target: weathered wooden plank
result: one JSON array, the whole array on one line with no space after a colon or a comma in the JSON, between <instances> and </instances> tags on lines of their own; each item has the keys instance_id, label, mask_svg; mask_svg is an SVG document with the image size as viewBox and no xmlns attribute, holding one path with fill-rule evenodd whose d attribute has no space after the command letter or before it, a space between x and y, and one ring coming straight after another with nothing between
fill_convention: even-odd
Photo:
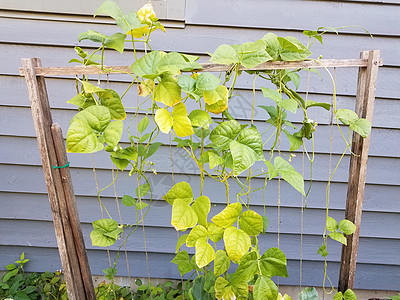
<instances>
[{"instance_id":1,"label":"weathered wooden plank","mask_svg":"<svg viewBox=\"0 0 400 300\"><path fill-rule=\"evenodd\" d=\"M364 139L355 132L352 139L352 151L355 155L351 157L349 172L349 178L345 217L356 225L356 230L354 234L347 237L347 246L343 246L338 289L343 292L354 287L354 283L357 257L358 243L361 221L363 197L366 178L368 155L370 136ZM368 58L368 68L359 70L358 85L356 104L356 112L358 116L366 119L372 122L376 87L378 72L378 63L380 56L380 51L362 51L360 57L363 58Z\"/></svg>"},{"instance_id":2,"label":"weathered wooden plank","mask_svg":"<svg viewBox=\"0 0 400 300\"><path fill-rule=\"evenodd\" d=\"M67 220L63 219L63 215L60 209L60 204L58 200L62 192L62 188L57 177L58 173L51 167L57 164L57 159L55 158L54 149L50 143L51 139L50 125L52 122L51 117L45 109L42 99L47 96L45 86L44 80L36 76L35 71L35 67L40 65L40 61L33 59L23 59L22 62L26 75L25 77L28 89L29 98L31 103L32 111L39 148L42 155L42 163L48 190L50 203L53 214L54 226L56 233L58 246L63 267L65 271L65 278L68 288L68 294L71 299L79 299L82 295L79 291L79 287L74 279L75 271L72 264L74 255L68 250L72 246L70 242L68 233L64 229L64 225Z\"/></svg>"},{"instance_id":3,"label":"weathered wooden plank","mask_svg":"<svg viewBox=\"0 0 400 300\"><path fill-rule=\"evenodd\" d=\"M72 231L73 239L73 245L75 248L77 258L76 267L78 271L75 276L82 278L77 280L82 281L85 292L85 299L91 300L95 300L96 296L93 284L88 260L81 228L79 216L76 204L72 181L69 168L62 168L57 170L59 170L64 193L64 199L60 199L60 201L65 201L65 206L70 223L70 230ZM64 141L61 128L58 124L52 124L51 131L56 155L59 166L69 165L67 157Z\"/></svg>"},{"instance_id":4,"label":"weathered wooden plank","mask_svg":"<svg viewBox=\"0 0 400 300\"><path fill-rule=\"evenodd\" d=\"M8 58L2 68L2 74L19 74L15 66L19 64L19 57L36 56L46 57L46 64L49 66L59 66L64 65L71 57L75 57L75 53L71 49L65 48L29 46L27 45L20 46L4 44L1 49L6 53ZM379 81L376 96L378 97L398 99L399 95L396 86L400 84L400 79L397 68L387 67L381 67ZM356 80L357 68L342 68L336 70L336 90L339 95L356 95ZM311 81L308 90L323 93L332 94L332 85L329 77L325 72L321 70L323 80L316 74L311 74ZM126 57L114 51L106 54L106 64L119 65L126 64ZM245 74L243 74L237 81L237 89L247 89L252 86L253 77ZM125 75L111 76L109 84L116 82L127 82L131 80L131 76ZM302 78L299 90L304 93L307 89L307 72L303 71ZM262 86L269 86L257 80L255 88L259 88L262 83ZM94 81L99 78L95 75L90 76ZM102 81L105 82L106 78Z\"/></svg>"},{"instance_id":5,"label":"weathered wooden plank","mask_svg":"<svg viewBox=\"0 0 400 300\"><path fill-rule=\"evenodd\" d=\"M366 4L355 3L352 1L347 1L333 4L327 1L308 1L282 0L278 2L274 2L266 1L262 2L255 0L244 1L238 0L233 1L229 0L216 1L208 0L203 1L187 0L186 21L187 24L194 24L259 28L287 28L301 30L314 30L322 25L327 26L337 27L343 24L356 24L365 28L373 34L383 34L396 35L398 34L393 26L387 26L387 24L397 24L400 11L400 6ZM365 31L360 28L350 28L343 29L344 31L361 33ZM375 22L384 17L386 22Z\"/></svg>"},{"instance_id":6,"label":"weathered wooden plank","mask_svg":"<svg viewBox=\"0 0 400 300\"><path fill-rule=\"evenodd\" d=\"M307 60L298 62L298 61L291 62L287 61L274 61L266 62L252 68L246 68L240 65L239 70L244 71L255 71L284 69L319 68L334 68L366 67L368 62L367 60L363 59L321 59L316 61L312 60L312 61ZM40 76L52 76L75 75L111 74L131 73L130 66L103 66L103 70L98 66L80 66L76 67L36 67L35 72ZM200 72L228 72L232 67L232 65L224 65L212 63L202 63L203 69L196 70ZM24 76L24 72L23 68L19 68L20 76ZM382 59L378 64L382 67L383 63Z\"/></svg>"}]
</instances>

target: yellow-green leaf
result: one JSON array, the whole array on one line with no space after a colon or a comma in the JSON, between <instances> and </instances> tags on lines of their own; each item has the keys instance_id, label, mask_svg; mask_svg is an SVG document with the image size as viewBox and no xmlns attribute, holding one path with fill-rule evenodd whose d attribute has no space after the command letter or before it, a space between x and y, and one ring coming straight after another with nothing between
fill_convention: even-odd
<instances>
[{"instance_id":1,"label":"yellow-green leaf","mask_svg":"<svg viewBox=\"0 0 400 300\"><path fill-rule=\"evenodd\" d=\"M101 219L93 222L93 230L90 235L93 246L105 247L113 245L116 241L119 235L124 229L118 227L118 222L114 220L110 219Z\"/></svg>"},{"instance_id":2,"label":"yellow-green leaf","mask_svg":"<svg viewBox=\"0 0 400 300\"><path fill-rule=\"evenodd\" d=\"M146 79L144 82L139 84L137 88L139 96L146 97L152 93L155 87L155 83L154 80L150 79Z\"/></svg>"},{"instance_id":3,"label":"yellow-green leaf","mask_svg":"<svg viewBox=\"0 0 400 300\"><path fill-rule=\"evenodd\" d=\"M221 277L218 277L215 282L215 297L219 300L232 300L236 299L235 293L234 292L232 286L229 286L229 282L225 279Z\"/></svg>"},{"instance_id":4,"label":"yellow-green leaf","mask_svg":"<svg viewBox=\"0 0 400 300\"><path fill-rule=\"evenodd\" d=\"M238 219L242 211L242 205L238 202L229 205L222 211L218 214L213 217L212 220L215 224L221 227L226 228L232 226Z\"/></svg>"},{"instance_id":5,"label":"yellow-green leaf","mask_svg":"<svg viewBox=\"0 0 400 300\"><path fill-rule=\"evenodd\" d=\"M120 140L122 135L123 129L123 121L121 120L117 120L112 122L108 125L104 131L103 136L107 144L113 148L116 147Z\"/></svg>"},{"instance_id":6,"label":"yellow-green leaf","mask_svg":"<svg viewBox=\"0 0 400 300\"><path fill-rule=\"evenodd\" d=\"M210 124L212 123L212 120L209 114L205 111L197 109L198 110L194 110L189 114L189 118L193 127L194 126L200 127L206 129L208 129Z\"/></svg>"},{"instance_id":7,"label":"yellow-green leaf","mask_svg":"<svg viewBox=\"0 0 400 300\"><path fill-rule=\"evenodd\" d=\"M187 229L195 226L197 222L197 216L195 212L191 206L189 205L185 199L175 199L174 203L173 201L171 223L177 231L178 230L184 231Z\"/></svg>"},{"instance_id":8,"label":"yellow-green leaf","mask_svg":"<svg viewBox=\"0 0 400 300\"><path fill-rule=\"evenodd\" d=\"M191 230L186 240L186 246L189 247L195 247L196 243L199 239L203 239L206 240L208 236L208 232L206 228L205 227L201 225L197 225Z\"/></svg>"},{"instance_id":9,"label":"yellow-green leaf","mask_svg":"<svg viewBox=\"0 0 400 300\"><path fill-rule=\"evenodd\" d=\"M173 106L181 101L181 89L177 82L177 80L173 77L164 77L159 84L155 87L154 92L154 99L159 102L163 103L169 106Z\"/></svg>"},{"instance_id":10,"label":"yellow-green leaf","mask_svg":"<svg viewBox=\"0 0 400 300\"><path fill-rule=\"evenodd\" d=\"M111 120L111 115L109 110L107 107L98 105L94 105L87 108L81 111L74 116L71 120L70 124L71 124L76 120L78 119L86 121L89 126L93 129L97 131L102 132L107 127Z\"/></svg>"},{"instance_id":11,"label":"yellow-green leaf","mask_svg":"<svg viewBox=\"0 0 400 300\"><path fill-rule=\"evenodd\" d=\"M193 129L190 120L187 115L187 111L185 105L182 103L178 103L173 109L172 115L173 121L173 128L177 136L182 137L188 136L194 134Z\"/></svg>"},{"instance_id":12,"label":"yellow-green leaf","mask_svg":"<svg viewBox=\"0 0 400 300\"><path fill-rule=\"evenodd\" d=\"M226 87L224 86L220 85L214 90L208 91L204 91L203 94L206 105L207 104L211 105L217 103L218 101L222 101L227 103L228 99L228 91Z\"/></svg>"},{"instance_id":13,"label":"yellow-green leaf","mask_svg":"<svg viewBox=\"0 0 400 300\"><path fill-rule=\"evenodd\" d=\"M261 216L255 212L251 210L250 210L243 212L239 219L239 225L241 229L251 236L256 236L262 232L263 228L263 220Z\"/></svg>"},{"instance_id":14,"label":"yellow-green leaf","mask_svg":"<svg viewBox=\"0 0 400 300\"><path fill-rule=\"evenodd\" d=\"M349 235L354 233L356 229L356 227L354 223L348 220L344 219L339 222L339 228L344 234Z\"/></svg>"},{"instance_id":15,"label":"yellow-green leaf","mask_svg":"<svg viewBox=\"0 0 400 300\"><path fill-rule=\"evenodd\" d=\"M167 194L162 197L164 200L171 204L177 199L182 199L188 204L192 203L193 197L193 193L189 183L183 181L174 185L167 193Z\"/></svg>"},{"instance_id":16,"label":"yellow-green leaf","mask_svg":"<svg viewBox=\"0 0 400 300\"><path fill-rule=\"evenodd\" d=\"M175 253L179 253L178 252L180 248L180 247L184 245L188 236L188 234L183 234L183 235L179 237L176 247L176 249Z\"/></svg>"},{"instance_id":17,"label":"yellow-green leaf","mask_svg":"<svg viewBox=\"0 0 400 300\"><path fill-rule=\"evenodd\" d=\"M158 126L163 133L168 134L173 124L173 120L171 114L165 109L158 109L155 114L155 121Z\"/></svg>"},{"instance_id":18,"label":"yellow-green leaf","mask_svg":"<svg viewBox=\"0 0 400 300\"><path fill-rule=\"evenodd\" d=\"M256 280L256 282L254 288L254 299L272 300L276 300L278 296L278 289L273 281L267 277L261 276Z\"/></svg>"},{"instance_id":19,"label":"yellow-green leaf","mask_svg":"<svg viewBox=\"0 0 400 300\"><path fill-rule=\"evenodd\" d=\"M218 250L216 253L216 255L214 263L214 274L215 276L219 276L221 275L229 269L230 265L230 260L224 250Z\"/></svg>"},{"instance_id":20,"label":"yellow-green leaf","mask_svg":"<svg viewBox=\"0 0 400 300\"><path fill-rule=\"evenodd\" d=\"M259 265L260 265L261 272L263 276L271 277L275 276L288 277L287 268L287 260L285 254L278 248L274 247L267 250L261 257Z\"/></svg>"},{"instance_id":21,"label":"yellow-green leaf","mask_svg":"<svg viewBox=\"0 0 400 300\"><path fill-rule=\"evenodd\" d=\"M104 94L104 92L99 93L100 101L101 99L101 105L106 106L110 111L110 112L112 119L119 120L124 120L126 117L126 112L124 106L118 93L113 90L109 89L106 89Z\"/></svg>"},{"instance_id":22,"label":"yellow-green leaf","mask_svg":"<svg viewBox=\"0 0 400 300\"><path fill-rule=\"evenodd\" d=\"M195 201L192 206L192 207L195 211L198 217L198 222L199 224L205 226L203 227L207 227L207 217L210 210L210 206L211 206L209 198L205 196L199 196Z\"/></svg>"},{"instance_id":23,"label":"yellow-green leaf","mask_svg":"<svg viewBox=\"0 0 400 300\"><path fill-rule=\"evenodd\" d=\"M212 246L210 244L209 245L205 239L201 239L197 240L195 248L196 248L196 253L195 257L196 259L196 263L199 268L203 268L215 259L215 252Z\"/></svg>"},{"instance_id":24,"label":"yellow-green leaf","mask_svg":"<svg viewBox=\"0 0 400 300\"><path fill-rule=\"evenodd\" d=\"M215 242L215 243L219 241L223 238L224 230L224 228L217 225L211 222L208 222L208 228L207 226L208 234L209 236L211 241Z\"/></svg>"},{"instance_id":25,"label":"yellow-green leaf","mask_svg":"<svg viewBox=\"0 0 400 300\"><path fill-rule=\"evenodd\" d=\"M94 134L92 129L85 120L75 119L70 125L67 135L67 151L75 153L92 153L103 149L103 145L98 140L96 135Z\"/></svg>"},{"instance_id":26,"label":"yellow-green leaf","mask_svg":"<svg viewBox=\"0 0 400 300\"><path fill-rule=\"evenodd\" d=\"M224 236L224 240L226 251L229 257L233 262L237 263L244 254L246 254L251 245L251 241L249 236L242 230L232 226L225 229Z\"/></svg>"},{"instance_id":27,"label":"yellow-green leaf","mask_svg":"<svg viewBox=\"0 0 400 300\"><path fill-rule=\"evenodd\" d=\"M220 100L215 103L211 105L210 105L206 103L205 106L206 110L210 112L215 114L219 114L226 110L228 108L228 104L227 100Z\"/></svg>"},{"instance_id":28,"label":"yellow-green leaf","mask_svg":"<svg viewBox=\"0 0 400 300\"><path fill-rule=\"evenodd\" d=\"M280 174L283 179L291 185L302 194L305 195L304 186L304 181L303 176L294 169L287 161L280 157L275 157L274 162L275 170Z\"/></svg>"},{"instance_id":29,"label":"yellow-green leaf","mask_svg":"<svg viewBox=\"0 0 400 300\"><path fill-rule=\"evenodd\" d=\"M211 56L211 57L210 61L214 63L228 65L238 62L238 56L235 50L231 45L226 45L224 44L219 46Z\"/></svg>"}]
</instances>

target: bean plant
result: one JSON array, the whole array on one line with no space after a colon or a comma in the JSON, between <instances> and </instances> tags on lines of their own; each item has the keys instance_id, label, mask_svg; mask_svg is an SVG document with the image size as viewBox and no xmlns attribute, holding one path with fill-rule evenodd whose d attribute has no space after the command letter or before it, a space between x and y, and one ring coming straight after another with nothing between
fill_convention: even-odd
<instances>
[{"instance_id":1,"label":"bean plant","mask_svg":"<svg viewBox=\"0 0 400 300\"><path fill-rule=\"evenodd\" d=\"M143 199L153 199L149 174L156 173L155 166L150 160L162 144L159 140L160 135L173 135L173 141L198 168L200 193L193 193L191 184L184 181L174 184L162 198L172 206L171 224L178 231L183 233L178 239L174 261L182 277L188 273L194 285L179 298L193 299L290 299L288 295L281 296L272 277L288 277L286 255L277 247L262 249L258 242L268 230L268 218L252 209L251 196L254 192L265 189L270 179L284 180L306 198L308 194L302 175L291 164L292 153L301 148L313 165L315 153L307 151L306 144L309 140L314 147L314 135L318 123L309 117L310 108L333 111L333 115L346 146L341 158L349 151L352 130L365 137L370 133L371 124L351 110L337 108L334 96L333 105L306 99L297 92L300 82L300 69L253 70L259 65L269 61L282 61L287 62L311 60L310 46L315 42L323 43L322 37L327 29L322 27L315 31L303 31L308 45L291 36L281 37L269 32L257 41L233 45L221 44L209 56L209 62L226 67L224 72L205 72L197 56L175 52L167 52L151 49L151 32L165 29L156 17L151 4L147 4L139 10L124 14L114 1L105 1L95 13L109 16L115 20L118 31L110 36L91 30L81 33L78 41L89 40L99 45L91 54L79 47L74 47L79 58L69 62L98 67L100 73L123 73L132 79L128 89L121 95L111 88L104 88L89 82L88 76L76 77L77 95L67 102L77 106L79 111L71 120L67 135L67 148L68 152L89 153L106 150L117 169L113 184L121 171L128 172L137 187L134 195L123 195L122 204L136 209L135 221L130 224L121 224L110 215L104 206L108 217L93 222L93 230L90 234L93 246L107 247L113 245L126 229L135 230L143 221L150 207ZM253 102L250 122L236 120L229 112L230 103L236 101L235 90L238 79L244 72L253 77ZM355 225L348 220L337 221L328 215L327 207L326 223L319 254L326 259L328 237L346 245L346 236L355 232ZM130 73L104 66L105 50L115 50L122 53L128 44L133 50ZM209 215L212 203L204 187L206 177L221 184L227 206L214 216ZM137 86L138 98L134 116L128 123L122 122L127 116L122 100L132 86ZM255 106L256 81L260 85L263 96L274 104ZM255 110L264 115L268 129L260 133L254 121ZM303 117L301 125L294 125L288 118L299 110ZM356 299L352 290L343 294L337 293L334 299ZM290 142L290 154L281 152L281 142L286 139ZM124 129L129 137L129 146L124 146L120 142ZM240 192L232 199L230 189L232 184L239 186ZM252 186L252 179L263 179L263 187ZM194 255L179 249L184 245L194 249ZM317 72L309 68L306 72Z\"/></svg>"}]
</instances>

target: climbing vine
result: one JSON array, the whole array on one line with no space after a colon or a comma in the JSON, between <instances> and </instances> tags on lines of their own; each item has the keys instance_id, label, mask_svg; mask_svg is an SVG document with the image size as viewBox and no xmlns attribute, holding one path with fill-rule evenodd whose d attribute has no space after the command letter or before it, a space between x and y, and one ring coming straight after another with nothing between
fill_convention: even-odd
<instances>
[{"instance_id":1,"label":"climbing vine","mask_svg":"<svg viewBox=\"0 0 400 300\"><path fill-rule=\"evenodd\" d=\"M248 70L268 61L298 61L309 60L312 53L309 48L316 40L322 44L323 27L316 31L304 31L308 40L307 47L295 37L279 37L269 32L259 40L238 45L220 45L210 56L209 62L229 66L227 72L205 72L198 62L199 57L182 53L153 50L150 43L153 30L166 30L156 17L151 4L147 4L139 10L124 14L114 1L105 1L95 13L111 16L121 30L110 36L90 30L79 35L79 41L89 40L100 45L90 54L79 47L74 47L79 58L69 61L87 66L97 66L103 73L124 73L132 78L128 88L121 96L114 90L90 83L88 76L76 77L77 95L67 102L78 107L79 111L71 120L67 136L67 148L68 152L89 153L105 150L117 168L115 181L122 170L135 178L135 195L122 195L122 205L136 208L135 221L130 224L120 224L106 211L108 217L93 222L91 237L93 246L107 247L113 245L127 228L136 230L143 221L151 206L142 199L152 199L152 187L148 175L156 172L156 166L149 160L163 144L156 139L162 134L173 135L175 145L183 150L199 169L200 194L195 195L190 184L184 181L174 184L162 198L172 206L171 224L177 231L186 232L178 238L175 257L172 262L176 264L181 275L192 273L191 278L196 275L191 289L186 292L185 297L197 299L230 299L254 297L254 299L290 299L287 295L282 298L272 277L288 277L286 255L277 247L262 250L258 240L268 231L268 217L261 215L252 209L251 194L267 187L268 181L277 178L285 181L306 198L310 189L306 189L303 177L291 164L292 155L281 152L281 141L286 138L290 144L290 153L303 147L312 165L314 153L310 156L305 147L308 140L314 145L314 133L317 129L317 122L308 117L310 108L332 110L338 128L346 144L342 158L349 149L352 130L365 137L370 133L371 124L350 110L337 108L335 96L333 105L305 99L297 92L300 82L300 69ZM235 87L242 72L253 76L253 101L250 124L237 121L229 112L230 101L235 101ZM347 220L337 221L328 215L328 207L322 245L317 252L327 259L327 237L346 245L346 236L355 232L355 225ZM131 72L117 71L104 65L105 49L111 49L123 53L126 45L131 45L133 52ZM214 216L209 216L212 203L205 188L205 177L217 181L225 188L226 207ZM138 96L134 115L128 125L122 121L128 116L122 101L132 86L137 86ZM260 85L263 96L275 104L255 106L255 81ZM260 132L253 120L256 110L266 118L267 130ZM304 116L300 126L295 126L287 117L299 111ZM338 293L334 299L354 299L352 291ZM120 142L125 127L130 146L123 146ZM230 191L231 184L238 184L240 191L233 198ZM252 180L261 178L264 182L262 187L252 186ZM186 250L179 250L184 245L195 250L192 258ZM196 109L188 111L189 103L196 105ZM230 268L231 264L238 264L234 271ZM347 140L343 130L349 131ZM309 68L306 72L317 72Z\"/></svg>"}]
</instances>

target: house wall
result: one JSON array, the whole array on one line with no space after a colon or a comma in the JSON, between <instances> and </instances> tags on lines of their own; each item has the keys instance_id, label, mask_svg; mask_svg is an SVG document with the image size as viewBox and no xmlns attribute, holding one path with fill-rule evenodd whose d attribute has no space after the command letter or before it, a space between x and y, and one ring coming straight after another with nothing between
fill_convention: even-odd
<instances>
[{"instance_id":1,"label":"house wall","mask_svg":"<svg viewBox=\"0 0 400 300\"><path fill-rule=\"evenodd\" d=\"M152 45L154 49L183 52L201 56L201 61L220 44L233 44L257 40L270 31L282 36L292 35L306 42L301 30L315 29L321 26L357 25L366 28L374 37L357 27L343 28L338 35L331 33L324 35L324 45L315 44L312 49L315 57L332 58L358 58L361 50L380 49L385 63L379 72L362 220L355 287L359 289L400 290L400 284L400 136L400 40L399 29L400 1L316 1L284 0L278 1L212 0L152 0L153 4L166 25L167 33L154 33ZM95 49L91 42L77 43L78 34L89 29L111 34L115 29L110 20L103 17L93 19L93 13L102 1L14 1L0 0L0 269L15 259L23 251L30 260L26 271L40 271L61 269L42 169L24 79L18 75L22 57L40 57L44 66L67 66L69 59L75 57L73 46ZM300 285L300 257L302 256L302 285L322 286L324 261L316 252L321 244L325 214L325 190L330 169L337 162L345 146L338 132L332 134L332 152L331 143L330 113L315 109L311 117L318 121L312 191L308 199L301 232L301 196L284 182L281 186L278 227L278 182L270 181L266 195L267 215L270 221L268 233L259 240L264 249L277 245L279 233L279 245L288 258L289 278L280 279L280 285ZM153 204L144 222L145 228L139 227L126 244L131 276L150 277L159 278L180 278L176 266L170 262L174 256L177 234L170 224L170 207L161 198L175 182L183 180L193 184L194 195L199 195L197 171L179 149L173 153L174 179L171 175L171 156L168 136L160 136L165 144L153 158L158 175L148 174L153 188ZM92 273L99 275L109 264L106 250L90 245L91 222L102 217L98 201L91 155L69 154L70 167ZM69 121L76 112L73 106L65 102L75 94L75 80L70 77L46 79L54 120L60 124L66 134ZM343 218L346 198L349 154L333 178L330 194L330 215L338 220ZM354 108L357 79L357 69L335 70L338 107ZM252 77L246 75L238 81L239 92L230 102L230 111L239 121L249 120L252 101ZM309 85L305 72L299 89L303 93L309 91L309 100L332 102L332 85L327 74L321 71L322 79L312 73ZM92 155L100 188L111 182L111 163L106 154L99 153ZM338 279L341 246L330 239L328 246L328 273L334 285ZM206 180L205 191L213 203L212 214L222 210L224 190L213 180ZM134 194L135 181L123 171L117 184L118 195ZM103 202L115 219L119 218L113 188L101 193ZM123 56L112 52L106 54L106 65L127 65L126 56L134 57L129 47ZM109 79L119 92L123 92L128 81L122 76ZM255 211L263 212L262 193L255 193L252 199ZM123 223L134 223L134 211L126 208L121 211ZM266 113L256 110L255 123L260 129L265 128ZM118 276L128 276L124 253L118 262ZM126 95L125 105L135 106L138 99L134 88ZM298 151L293 163L297 170L302 171L302 152ZM256 105L269 103L258 90L256 96ZM310 181L310 166L305 162L304 173L307 185ZM282 152L288 151L288 142L282 139ZM235 197L239 189L232 184L231 197ZM119 1L122 7L128 9L131 1ZM301 120L301 115L290 115L298 125ZM117 246L110 248L111 259L115 257ZM262 185L264 179L254 179L253 185ZM140 7L144 1L138 1L134 8ZM133 116L133 110L129 110L128 119ZM127 136L123 136L123 143L128 142ZM108 84L103 77L103 86Z\"/></svg>"}]
</instances>

